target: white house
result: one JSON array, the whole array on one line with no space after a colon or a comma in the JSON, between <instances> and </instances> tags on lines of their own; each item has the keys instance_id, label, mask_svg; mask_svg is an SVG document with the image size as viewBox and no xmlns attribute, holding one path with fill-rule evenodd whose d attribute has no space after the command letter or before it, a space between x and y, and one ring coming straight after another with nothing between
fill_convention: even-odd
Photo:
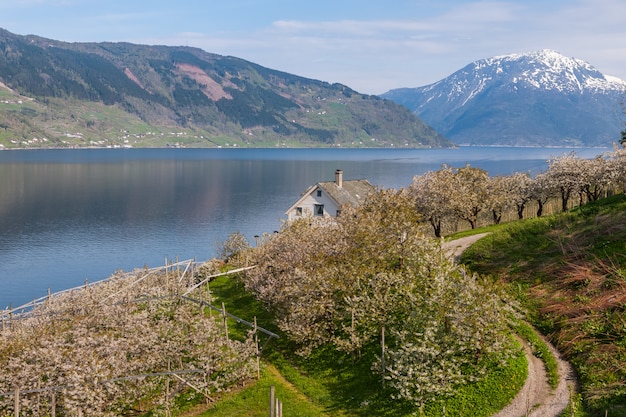
<instances>
[{"instance_id":1,"label":"white house","mask_svg":"<svg viewBox=\"0 0 626 417\"><path fill-rule=\"evenodd\" d=\"M341 207L347 205L357 206L363 201L368 194L375 191L375 187L365 179L343 181L343 171L339 169L335 173L335 182L320 182L308 188L302 195L285 213L290 221L303 217L311 216L318 217L335 217L340 214Z\"/></svg>"}]
</instances>

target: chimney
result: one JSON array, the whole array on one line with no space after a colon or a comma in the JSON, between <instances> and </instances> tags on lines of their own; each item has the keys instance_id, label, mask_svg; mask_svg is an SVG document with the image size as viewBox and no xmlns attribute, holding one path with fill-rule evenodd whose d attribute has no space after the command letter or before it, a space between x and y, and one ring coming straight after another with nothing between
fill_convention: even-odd
<instances>
[{"instance_id":1,"label":"chimney","mask_svg":"<svg viewBox=\"0 0 626 417\"><path fill-rule=\"evenodd\" d=\"M338 188L342 188L343 180L343 172L341 169L337 169L335 173L335 182Z\"/></svg>"}]
</instances>

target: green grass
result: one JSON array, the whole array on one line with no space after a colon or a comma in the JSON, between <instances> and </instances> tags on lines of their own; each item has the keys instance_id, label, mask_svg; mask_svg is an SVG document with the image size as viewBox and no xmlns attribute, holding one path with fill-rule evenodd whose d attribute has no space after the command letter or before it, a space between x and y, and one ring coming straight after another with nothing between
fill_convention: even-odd
<instances>
[{"instance_id":1,"label":"green grass","mask_svg":"<svg viewBox=\"0 0 626 417\"><path fill-rule=\"evenodd\" d=\"M490 372L489 377L476 383L460 388L453 396L441 404L445 407L445 416L490 416L505 407L523 386L528 374L528 364L525 356L520 346L517 355L510 359L504 367L494 367ZM429 410L428 416L443 416L435 406Z\"/></svg>"},{"instance_id":2,"label":"green grass","mask_svg":"<svg viewBox=\"0 0 626 417\"><path fill-rule=\"evenodd\" d=\"M539 336L535 330L529 324L519 321L515 328L516 333L521 337L528 342L534 355L542 360L546 368L549 384L553 389L557 387L559 380L558 365L547 344Z\"/></svg>"},{"instance_id":3,"label":"green grass","mask_svg":"<svg viewBox=\"0 0 626 417\"><path fill-rule=\"evenodd\" d=\"M275 396L283 405L283 415L288 416L302 417L325 416L330 415L321 407L313 403L307 398L296 390L272 366L268 366L263 372L260 380L235 394L225 396L214 406L199 416L204 417L227 417L236 416L265 417L269 415L270 405L270 387L274 386Z\"/></svg>"}]
</instances>

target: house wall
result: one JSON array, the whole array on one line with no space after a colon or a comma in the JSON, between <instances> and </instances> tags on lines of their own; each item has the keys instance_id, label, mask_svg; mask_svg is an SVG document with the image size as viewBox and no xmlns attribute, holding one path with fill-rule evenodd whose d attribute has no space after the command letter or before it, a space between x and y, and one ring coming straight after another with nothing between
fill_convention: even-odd
<instances>
[{"instance_id":1,"label":"house wall","mask_svg":"<svg viewBox=\"0 0 626 417\"><path fill-rule=\"evenodd\" d=\"M297 206L287 213L288 220L291 221L303 217L311 216L316 217L314 211L316 203L324 205L324 217L330 216L335 217L336 213L339 208L333 200L327 196L324 190L322 190L322 195L317 198L317 192L318 188L316 188L308 195L302 199ZM302 216L297 215L297 207L302 207Z\"/></svg>"}]
</instances>

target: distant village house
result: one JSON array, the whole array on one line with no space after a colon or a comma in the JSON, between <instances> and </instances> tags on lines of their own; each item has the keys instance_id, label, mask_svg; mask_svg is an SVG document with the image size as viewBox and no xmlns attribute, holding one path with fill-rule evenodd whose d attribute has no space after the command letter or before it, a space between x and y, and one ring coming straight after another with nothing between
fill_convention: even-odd
<instances>
[{"instance_id":1,"label":"distant village house","mask_svg":"<svg viewBox=\"0 0 626 417\"><path fill-rule=\"evenodd\" d=\"M343 171L339 169L335 171L335 182L320 182L310 187L302 194L301 198L288 209L285 213L290 221L303 217L311 216L316 217L335 217L339 215L342 207L347 205L356 206L362 203L368 194L375 191L375 187L365 179L343 181Z\"/></svg>"}]
</instances>

